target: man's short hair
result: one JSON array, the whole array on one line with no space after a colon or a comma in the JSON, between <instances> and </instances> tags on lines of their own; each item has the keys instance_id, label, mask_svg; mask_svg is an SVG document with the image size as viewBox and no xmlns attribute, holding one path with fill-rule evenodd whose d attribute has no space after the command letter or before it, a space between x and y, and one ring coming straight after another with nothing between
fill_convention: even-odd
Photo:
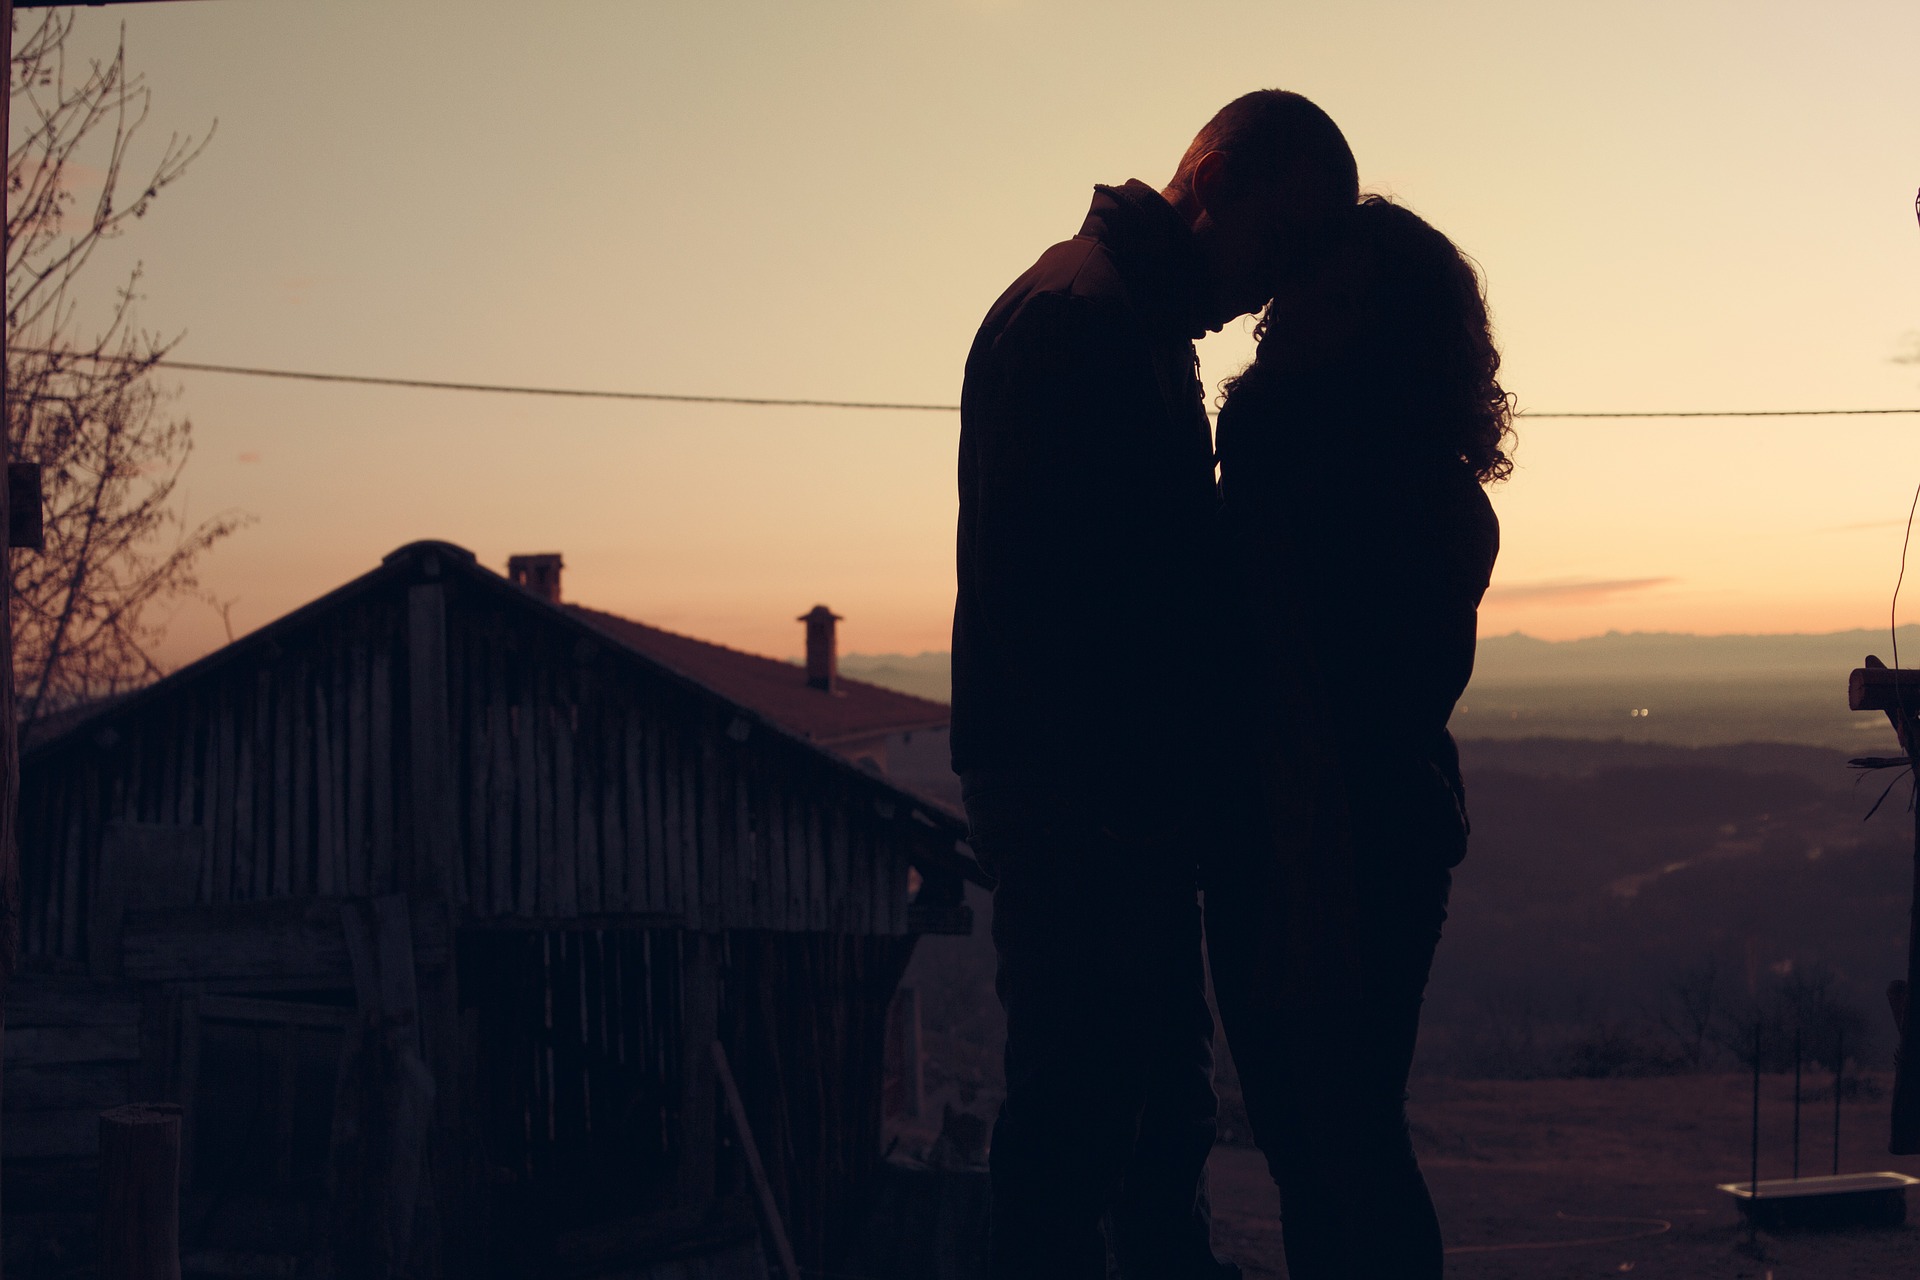
<instances>
[{"instance_id":1,"label":"man's short hair","mask_svg":"<svg viewBox=\"0 0 1920 1280\"><path fill-rule=\"evenodd\" d=\"M1332 197L1348 205L1358 200L1357 166L1348 143L1332 118L1306 97L1288 90L1268 89L1247 93L1226 105L1200 130L1184 155L1168 189L1173 194L1190 194L1193 174L1201 158L1213 151L1223 156L1224 194L1230 198L1289 177L1304 176L1324 179Z\"/></svg>"}]
</instances>

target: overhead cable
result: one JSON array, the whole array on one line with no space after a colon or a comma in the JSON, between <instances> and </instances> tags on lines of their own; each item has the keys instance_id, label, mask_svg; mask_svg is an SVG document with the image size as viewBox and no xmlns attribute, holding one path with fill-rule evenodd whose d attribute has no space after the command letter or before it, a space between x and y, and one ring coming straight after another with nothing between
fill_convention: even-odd
<instances>
[{"instance_id":1,"label":"overhead cable","mask_svg":"<svg viewBox=\"0 0 1920 1280\"><path fill-rule=\"evenodd\" d=\"M350 385L563 398L767 407L821 408L942 413L959 412L957 404L695 394L513 385L293 370L205 363L164 358L157 360L83 353L63 353L67 358L104 363L138 364L182 371ZM1920 407L1859 408L1639 411L1517 411L1515 416L1533 419L1635 419L1827 417L1920 414ZM16 348L26 354L47 355L45 350Z\"/></svg>"}]
</instances>

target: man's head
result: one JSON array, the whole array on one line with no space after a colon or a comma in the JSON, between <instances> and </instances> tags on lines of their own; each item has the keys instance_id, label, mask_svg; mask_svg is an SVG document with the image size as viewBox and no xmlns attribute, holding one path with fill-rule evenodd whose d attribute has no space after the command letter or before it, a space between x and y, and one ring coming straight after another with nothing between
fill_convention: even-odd
<instances>
[{"instance_id":1,"label":"man's head","mask_svg":"<svg viewBox=\"0 0 1920 1280\"><path fill-rule=\"evenodd\" d=\"M1304 96L1283 90L1261 90L1241 96L1220 110L1195 137L1163 194L1193 228L1207 276L1207 322L1213 327L1260 308L1283 280L1320 254L1358 199L1357 163L1334 120Z\"/></svg>"}]
</instances>

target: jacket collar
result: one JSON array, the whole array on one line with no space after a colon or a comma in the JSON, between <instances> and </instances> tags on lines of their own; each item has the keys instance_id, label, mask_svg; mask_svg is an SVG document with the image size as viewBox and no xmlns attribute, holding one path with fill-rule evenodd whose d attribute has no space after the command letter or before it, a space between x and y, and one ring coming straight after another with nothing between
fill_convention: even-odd
<instances>
[{"instance_id":1,"label":"jacket collar","mask_svg":"<svg viewBox=\"0 0 1920 1280\"><path fill-rule=\"evenodd\" d=\"M1191 229L1160 193L1140 180L1131 180L1121 187L1097 186L1091 207L1079 235L1097 240L1109 251L1128 287L1143 310L1155 320L1193 340L1207 333L1201 306L1203 271Z\"/></svg>"}]
</instances>

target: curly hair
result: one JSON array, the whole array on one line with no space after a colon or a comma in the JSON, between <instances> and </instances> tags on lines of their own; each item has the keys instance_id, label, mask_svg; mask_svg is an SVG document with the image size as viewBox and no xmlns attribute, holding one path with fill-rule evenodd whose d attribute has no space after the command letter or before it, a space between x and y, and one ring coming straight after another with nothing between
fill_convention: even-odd
<instances>
[{"instance_id":1,"label":"curly hair","mask_svg":"<svg viewBox=\"0 0 1920 1280\"><path fill-rule=\"evenodd\" d=\"M1446 236L1410 210L1380 195L1367 195L1356 204L1346 233L1366 264L1356 295L1347 300L1356 308L1354 338L1323 373L1340 381L1340 399L1348 408L1376 414L1459 457L1482 484L1503 480L1512 472L1513 398L1498 383L1500 357L1493 338L1480 276L1475 266ZM1264 352L1269 328L1265 315L1255 331ZM1241 378L1261 375L1259 356Z\"/></svg>"}]
</instances>

